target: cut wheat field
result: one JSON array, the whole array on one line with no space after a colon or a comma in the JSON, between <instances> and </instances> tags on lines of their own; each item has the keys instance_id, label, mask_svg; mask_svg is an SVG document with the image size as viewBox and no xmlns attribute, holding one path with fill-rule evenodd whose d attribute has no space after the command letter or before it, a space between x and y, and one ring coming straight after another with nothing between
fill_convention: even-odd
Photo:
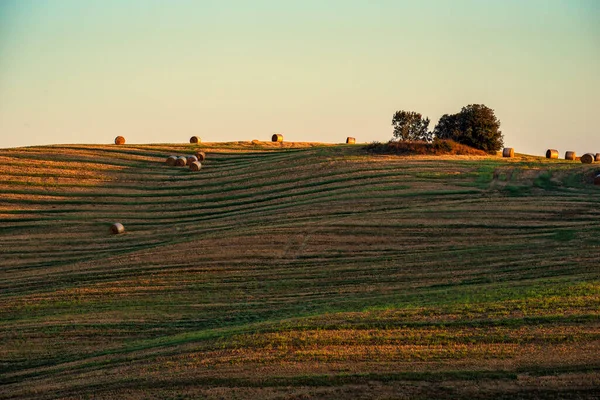
<instances>
[{"instance_id":1,"label":"cut wheat field","mask_svg":"<svg viewBox=\"0 0 600 400\"><path fill-rule=\"evenodd\" d=\"M598 398L600 383L600 188L591 183L600 166L521 155L509 160L491 156L371 156L359 145L338 145L236 142L193 145L54 145L0 150L0 399L96 398L100 399L275 398ZM199 172L165 165L166 156L192 154L198 148L208 155ZM111 236L109 226L121 221L126 233Z\"/></svg>"}]
</instances>

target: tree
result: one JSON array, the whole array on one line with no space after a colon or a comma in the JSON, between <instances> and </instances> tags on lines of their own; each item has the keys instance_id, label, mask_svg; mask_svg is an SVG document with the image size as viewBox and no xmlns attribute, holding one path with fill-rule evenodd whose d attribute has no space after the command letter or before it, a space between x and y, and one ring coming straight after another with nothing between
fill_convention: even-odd
<instances>
[{"instance_id":1,"label":"tree","mask_svg":"<svg viewBox=\"0 0 600 400\"><path fill-rule=\"evenodd\" d=\"M432 139L433 134L427 130L430 122L429 118L423 119L421 113L402 111L398 111L393 115L392 124L394 127L393 137L402 141L411 141L420 140L430 142Z\"/></svg>"},{"instance_id":2,"label":"tree","mask_svg":"<svg viewBox=\"0 0 600 400\"><path fill-rule=\"evenodd\" d=\"M489 152L493 152L499 150L503 147L503 136L500 130L500 122L495 115L493 110L482 104L474 104L463 107L459 113L450 115L445 114L440 119L434 130L435 136L440 139L450 139L463 144Z\"/></svg>"}]
</instances>

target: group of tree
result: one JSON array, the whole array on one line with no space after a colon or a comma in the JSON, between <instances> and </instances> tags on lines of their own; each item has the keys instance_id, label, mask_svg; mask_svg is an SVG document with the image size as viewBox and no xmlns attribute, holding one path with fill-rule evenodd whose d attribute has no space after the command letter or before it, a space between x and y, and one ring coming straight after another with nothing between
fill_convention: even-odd
<instances>
[{"instance_id":1,"label":"group of tree","mask_svg":"<svg viewBox=\"0 0 600 400\"><path fill-rule=\"evenodd\" d=\"M500 122L495 115L493 110L482 104L474 104L463 107L458 114L443 114L433 131L429 131L430 118L423 118L420 113L404 111L397 111L394 115L392 121L394 139L401 141L421 141L430 142L436 139L449 140L489 152L500 150L503 146L503 136L500 130Z\"/></svg>"}]
</instances>

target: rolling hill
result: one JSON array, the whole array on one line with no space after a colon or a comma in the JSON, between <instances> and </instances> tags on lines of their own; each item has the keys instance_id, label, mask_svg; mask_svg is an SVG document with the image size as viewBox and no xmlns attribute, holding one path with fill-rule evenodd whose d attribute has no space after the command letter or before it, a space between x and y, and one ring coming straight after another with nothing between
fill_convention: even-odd
<instances>
[{"instance_id":1,"label":"rolling hill","mask_svg":"<svg viewBox=\"0 0 600 400\"><path fill-rule=\"evenodd\" d=\"M600 166L520 155L513 159L485 156L388 156L367 154L360 145L234 142L193 145L55 145L0 150L0 398L342 398L595 398L600 382L600 188L590 183ZM200 172L164 165L170 154L191 154L199 148L208 154ZM123 222L125 234L110 235L112 222Z\"/></svg>"}]
</instances>

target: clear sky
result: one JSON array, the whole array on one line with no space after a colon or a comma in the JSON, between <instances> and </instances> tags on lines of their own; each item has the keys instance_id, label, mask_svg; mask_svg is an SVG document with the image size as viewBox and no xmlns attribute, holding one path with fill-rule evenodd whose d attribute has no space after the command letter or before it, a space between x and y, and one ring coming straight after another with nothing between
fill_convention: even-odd
<instances>
[{"instance_id":1,"label":"clear sky","mask_svg":"<svg viewBox=\"0 0 600 400\"><path fill-rule=\"evenodd\" d=\"M418 111L432 119L431 129L442 114L458 112L462 106L480 102L494 109L501 122L506 145L531 154L542 154L547 149L600 152L600 128L596 118L600 112L600 1L596 0L231 0L97 0L0 0L0 147L58 143L111 143L116 135L124 135L129 143L186 143L193 134L205 141L268 140L273 133L281 132L288 141L340 142L353 135L359 142L386 141L392 137L391 116L397 110Z\"/></svg>"}]
</instances>

